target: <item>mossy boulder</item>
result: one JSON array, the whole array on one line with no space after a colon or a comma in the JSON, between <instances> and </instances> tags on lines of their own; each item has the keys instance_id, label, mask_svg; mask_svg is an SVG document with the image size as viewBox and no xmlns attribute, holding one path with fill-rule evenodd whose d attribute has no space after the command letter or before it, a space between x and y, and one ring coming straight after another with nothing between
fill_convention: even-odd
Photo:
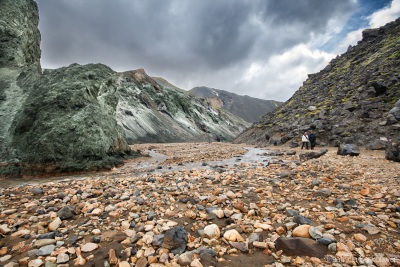
<instances>
[{"instance_id":1,"label":"mossy boulder","mask_svg":"<svg viewBox=\"0 0 400 267\"><path fill-rule=\"evenodd\" d=\"M18 79L19 86L28 89L29 93L25 104L17 113L11 126L12 137L11 146L16 150L16 154L19 160L31 166L51 166L51 171L70 171L87 170L103 168L110 168L121 163L122 157L130 153L130 149L126 142L123 131L117 124L115 113L118 102L114 73L110 68L100 64L91 64L83 66L75 64L68 67L46 71L41 75L31 72L23 72Z\"/></svg>"}]
</instances>

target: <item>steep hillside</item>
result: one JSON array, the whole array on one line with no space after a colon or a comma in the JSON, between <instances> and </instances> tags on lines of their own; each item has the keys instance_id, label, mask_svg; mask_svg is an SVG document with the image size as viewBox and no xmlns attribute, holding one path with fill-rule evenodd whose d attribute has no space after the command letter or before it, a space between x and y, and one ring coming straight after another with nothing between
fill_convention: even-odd
<instances>
[{"instance_id":1,"label":"steep hillside","mask_svg":"<svg viewBox=\"0 0 400 267\"><path fill-rule=\"evenodd\" d=\"M181 91L161 78L153 79L142 70L119 73L102 64L73 65L53 70L40 70L40 34L37 27L39 19L37 5L33 0L0 0L0 175L74 171L110 168L122 163L124 157L132 153L127 143L148 142L169 142L231 140L250 124L228 113L215 109L206 102L195 98Z\"/></svg>"},{"instance_id":2,"label":"steep hillside","mask_svg":"<svg viewBox=\"0 0 400 267\"><path fill-rule=\"evenodd\" d=\"M355 46L348 48L347 52L335 58L322 70L318 73L309 75L309 77L290 99L272 113L267 114L258 122L241 134L235 141L253 143L266 143L266 134L270 144L281 144L291 140L297 141L303 131L314 129L319 140L331 145L337 145L342 142L353 142L362 145L372 140L382 137L394 140L400 139L400 73L399 69L400 61L400 19L397 20L377 29L371 29L363 31L363 39Z\"/></svg>"},{"instance_id":3,"label":"steep hillside","mask_svg":"<svg viewBox=\"0 0 400 267\"><path fill-rule=\"evenodd\" d=\"M262 116L271 111L283 103L271 100L266 100L254 98L253 97L237 95L237 94L221 90L205 87L195 87L188 92L193 95L197 97L206 99L212 105L216 107L227 111L249 122L255 122L259 120Z\"/></svg>"},{"instance_id":4,"label":"steep hillside","mask_svg":"<svg viewBox=\"0 0 400 267\"><path fill-rule=\"evenodd\" d=\"M127 139L130 144L141 142L167 142L200 141L231 140L250 125L250 124L240 118L226 112L217 109L210 105L205 101L191 96L184 91L175 89L176 87L164 80L160 83L160 78L155 79L147 75L143 69L116 74L118 77L118 86L119 102L117 110L117 119L120 125L124 128Z\"/></svg>"}]
</instances>

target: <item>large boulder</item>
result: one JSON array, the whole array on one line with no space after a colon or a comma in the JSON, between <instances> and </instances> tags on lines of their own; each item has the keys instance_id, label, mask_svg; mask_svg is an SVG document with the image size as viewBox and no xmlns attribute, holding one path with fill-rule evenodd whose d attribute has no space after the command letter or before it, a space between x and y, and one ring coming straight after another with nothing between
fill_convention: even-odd
<instances>
[{"instance_id":1,"label":"large boulder","mask_svg":"<svg viewBox=\"0 0 400 267\"><path fill-rule=\"evenodd\" d=\"M388 143L386 150L385 157L388 161L389 160L397 162L400 162L400 143L394 143L388 142Z\"/></svg>"},{"instance_id":2,"label":"large boulder","mask_svg":"<svg viewBox=\"0 0 400 267\"><path fill-rule=\"evenodd\" d=\"M395 103L395 107L389 111L387 118L387 123L390 124L394 124L400 121L400 99Z\"/></svg>"},{"instance_id":3,"label":"large boulder","mask_svg":"<svg viewBox=\"0 0 400 267\"><path fill-rule=\"evenodd\" d=\"M116 82L114 78L114 72L109 68L101 64L83 66L76 64L56 70L48 70L39 76L35 73L22 73L18 80L20 87L25 88L29 91L25 104L17 113L11 126L12 139L11 144L16 151L16 155L20 161L28 164L28 169L36 165L40 171L41 166L51 166L50 171L73 171L106 168L110 168L122 162L122 156L130 153L130 149L126 142L123 131L117 124L115 113L118 101L116 93Z\"/></svg>"},{"instance_id":4,"label":"large boulder","mask_svg":"<svg viewBox=\"0 0 400 267\"><path fill-rule=\"evenodd\" d=\"M366 144L365 148L369 150L385 150L388 142L387 140L377 139L372 141L367 144Z\"/></svg>"},{"instance_id":5,"label":"large boulder","mask_svg":"<svg viewBox=\"0 0 400 267\"><path fill-rule=\"evenodd\" d=\"M299 155L300 160L303 161L315 158L318 158L324 155L328 152L328 149L322 149L319 151L314 151L303 153Z\"/></svg>"},{"instance_id":6,"label":"large boulder","mask_svg":"<svg viewBox=\"0 0 400 267\"><path fill-rule=\"evenodd\" d=\"M337 154L338 155L346 156L347 155L353 156L357 156L360 154L360 150L359 147L355 144L341 144L338 149Z\"/></svg>"}]
</instances>

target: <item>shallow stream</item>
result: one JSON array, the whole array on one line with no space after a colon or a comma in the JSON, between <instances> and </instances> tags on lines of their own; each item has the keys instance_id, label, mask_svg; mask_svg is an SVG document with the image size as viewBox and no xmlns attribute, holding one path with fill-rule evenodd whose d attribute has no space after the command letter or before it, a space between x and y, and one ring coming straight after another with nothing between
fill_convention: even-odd
<instances>
[{"instance_id":1,"label":"shallow stream","mask_svg":"<svg viewBox=\"0 0 400 267\"><path fill-rule=\"evenodd\" d=\"M14 187L18 186L38 184L49 182L56 182L72 180L82 180L90 178L122 177L128 175L139 175L147 173L161 173L184 170L185 169L189 170L194 168L199 169L210 169L214 167L223 167L225 168L241 164L260 164L267 165L272 157L266 155L268 151L264 149L248 147L245 154L228 159L223 159L219 161L193 162L178 164L174 164L162 165L169 157L153 150L145 151L150 156L141 158L137 161L127 162L122 166L109 171L87 173L79 174L56 176L35 177L13 178L0 178L0 188Z\"/></svg>"}]
</instances>

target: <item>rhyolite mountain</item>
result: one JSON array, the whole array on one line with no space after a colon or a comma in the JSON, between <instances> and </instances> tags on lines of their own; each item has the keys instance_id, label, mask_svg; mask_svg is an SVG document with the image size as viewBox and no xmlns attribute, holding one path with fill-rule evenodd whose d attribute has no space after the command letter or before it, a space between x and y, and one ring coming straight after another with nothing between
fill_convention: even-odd
<instances>
[{"instance_id":1,"label":"rhyolite mountain","mask_svg":"<svg viewBox=\"0 0 400 267\"><path fill-rule=\"evenodd\" d=\"M117 87L119 100L117 108L117 121L123 127L129 144L141 142L174 142L197 141L228 141L232 140L241 132L251 125L250 123L228 112L216 108L206 101L190 95L185 91L180 89L161 78L154 78L147 75L143 69L114 74L117 76Z\"/></svg>"},{"instance_id":2,"label":"rhyolite mountain","mask_svg":"<svg viewBox=\"0 0 400 267\"><path fill-rule=\"evenodd\" d=\"M142 69L119 73L102 64L72 65L52 70L40 69L40 33L37 26L39 19L37 3L32 0L0 0L0 174L16 174L20 175L44 172L56 172L90 170L109 168L121 163L125 157L132 154L129 144L141 142L165 142L230 140L251 124L240 118L211 106L206 101L195 98L171 85L163 79L149 77Z\"/></svg>"},{"instance_id":3,"label":"rhyolite mountain","mask_svg":"<svg viewBox=\"0 0 400 267\"><path fill-rule=\"evenodd\" d=\"M248 122L252 123L258 121L262 116L271 111L282 104L282 102L271 100L267 100L255 98L246 95L244 96L222 90L211 88L206 87L202 87L195 87L190 90L189 89L189 93L197 97L206 99L207 101L215 107L229 112L243 119Z\"/></svg>"},{"instance_id":4,"label":"rhyolite mountain","mask_svg":"<svg viewBox=\"0 0 400 267\"><path fill-rule=\"evenodd\" d=\"M235 142L243 142L263 144L268 143L278 145L290 141L299 142L301 138L301 133L307 130L313 129L320 143L337 146L341 143L355 143L359 145L364 145L382 137L395 141L400 137L400 19L376 29L369 29L362 32L362 39L356 46L350 46L345 53L335 58L322 70L315 74L310 74L308 78L289 100L272 112L267 114L236 138Z\"/></svg>"}]
</instances>

